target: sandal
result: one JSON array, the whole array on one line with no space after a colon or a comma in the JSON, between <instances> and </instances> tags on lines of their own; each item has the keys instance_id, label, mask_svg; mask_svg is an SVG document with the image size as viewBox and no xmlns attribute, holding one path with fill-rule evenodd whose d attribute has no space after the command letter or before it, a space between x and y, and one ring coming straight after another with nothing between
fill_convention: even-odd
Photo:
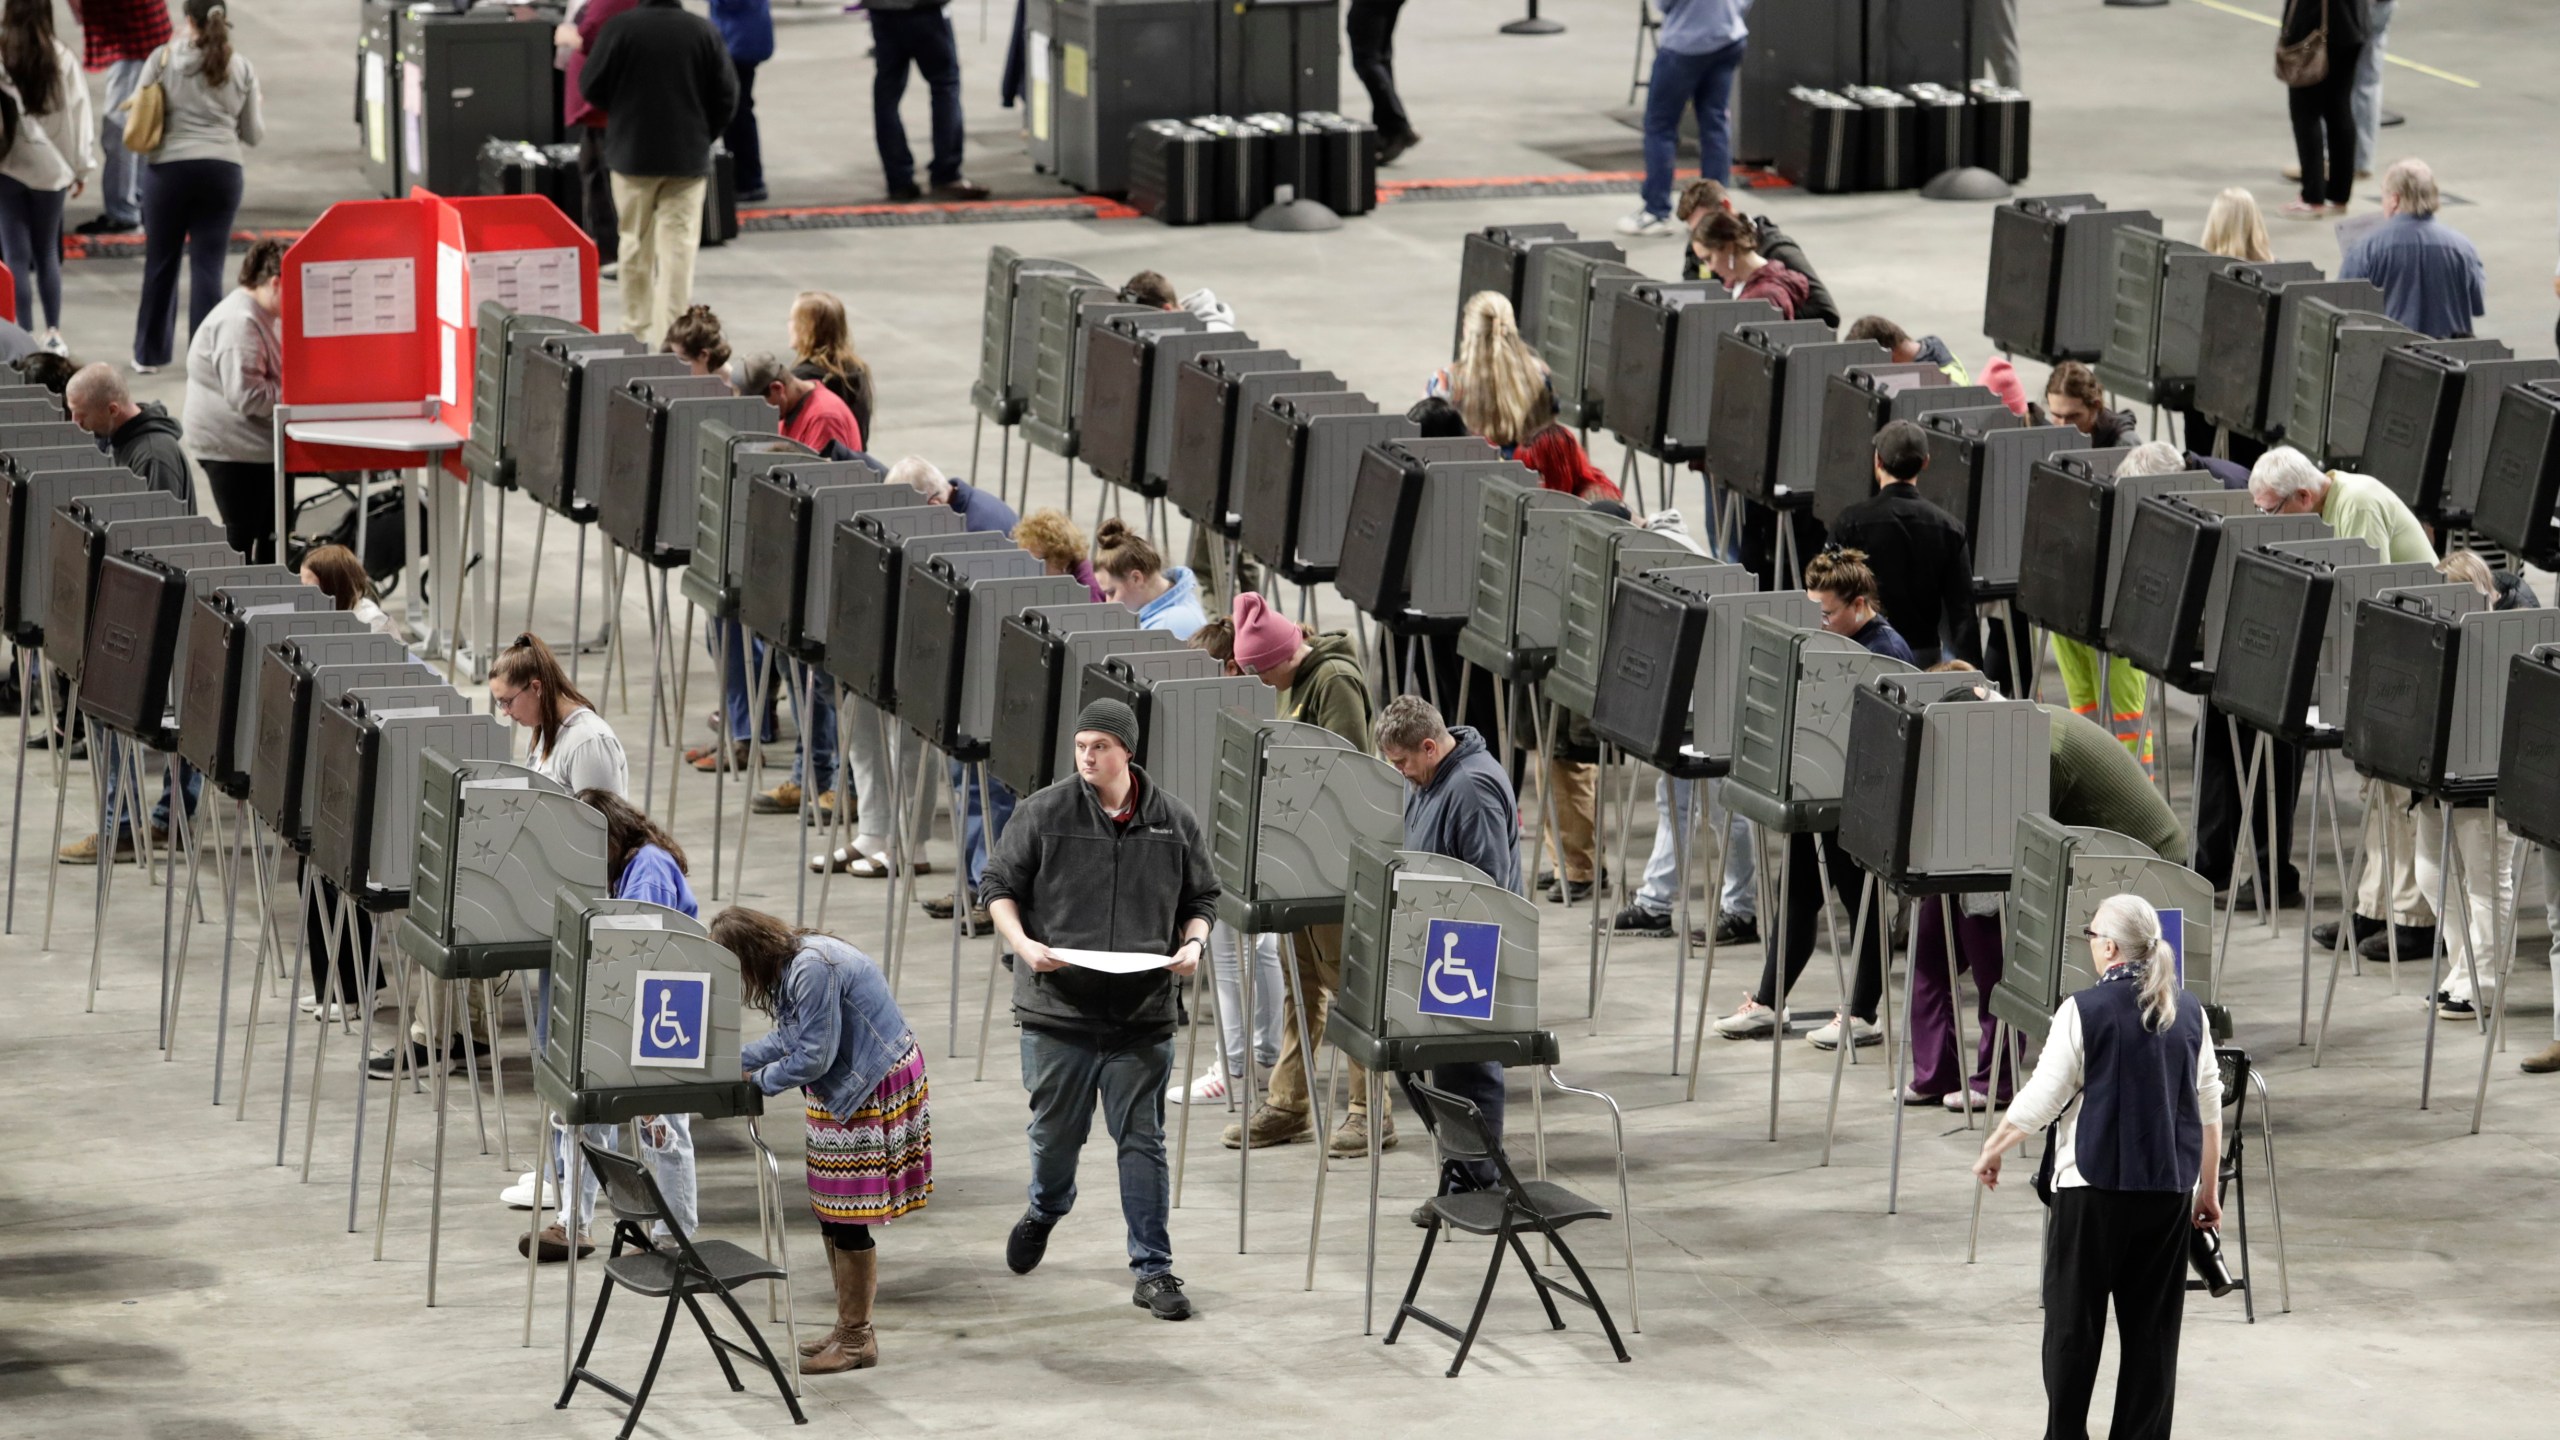
<instances>
[{"instance_id":1,"label":"sandal","mask_svg":"<svg viewBox=\"0 0 2560 1440\"><path fill-rule=\"evenodd\" d=\"M887 852L883 850L869 854L862 854L850 847L839 847L827 854L811 856L809 862L810 873L845 873L861 878L885 878L893 872ZM931 874L932 867L929 861L917 860L909 868L916 874Z\"/></svg>"},{"instance_id":2,"label":"sandal","mask_svg":"<svg viewBox=\"0 0 2560 1440\"><path fill-rule=\"evenodd\" d=\"M2327 206L2295 200L2287 203L2276 212L2280 218L2299 220L2313 220L2325 218L2330 212Z\"/></svg>"}]
</instances>

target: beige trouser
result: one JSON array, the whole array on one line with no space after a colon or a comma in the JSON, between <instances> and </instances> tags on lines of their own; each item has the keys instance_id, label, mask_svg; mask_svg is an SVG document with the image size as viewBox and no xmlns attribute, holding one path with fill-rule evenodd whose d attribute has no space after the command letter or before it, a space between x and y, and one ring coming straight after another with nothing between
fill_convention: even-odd
<instances>
[{"instance_id":1,"label":"beige trouser","mask_svg":"<svg viewBox=\"0 0 2560 1440\"><path fill-rule=\"evenodd\" d=\"M419 1044L434 1045L439 1025L448 1037L457 1033L449 1018L449 992L465 982L446 983L438 980L420 967L412 964L408 969L408 1001L411 1017L410 1038ZM481 982L468 982L468 1007L473 1037L485 1044L495 1044Z\"/></svg>"},{"instance_id":2,"label":"beige trouser","mask_svg":"<svg viewBox=\"0 0 2560 1440\"><path fill-rule=\"evenodd\" d=\"M2370 919L2383 918L2384 854L2387 839L2391 865L2389 877L2391 918L2403 926L2421 927L2433 924L2433 888L2422 889L2418 878L2419 826L2409 805L2410 795L2405 789L2369 779L2362 788L2364 815L2362 838L2363 861L2355 905L2356 913ZM2435 838L2431 824L2427 829L2427 843L2432 845Z\"/></svg>"},{"instance_id":3,"label":"beige trouser","mask_svg":"<svg viewBox=\"0 0 2560 1440\"><path fill-rule=\"evenodd\" d=\"M2509 964L2513 947L2514 876L2517 842L2511 830L2493 822L2485 806L2452 810L2451 838L2459 859L2462 885L2447 895L2447 911L2460 916L2470 936L2468 953L2455 926L2447 925L2440 941L2447 955L2444 993L2454 1000L2472 1000L2474 966L2484 989L2493 989ZM2443 808L2431 800L2416 812L2416 883L2431 905L2442 883Z\"/></svg>"},{"instance_id":4,"label":"beige trouser","mask_svg":"<svg viewBox=\"0 0 2560 1440\"><path fill-rule=\"evenodd\" d=\"M619 281L624 328L654 348L675 319L689 305L707 187L707 177L644 177L613 173L610 178L619 224Z\"/></svg>"},{"instance_id":5,"label":"beige trouser","mask_svg":"<svg viewBox=\"0 0 2560 1440\"><path fill-rule=\"evenodd\" d=\"M1550 758L1547 766L1556 801L1556 829L1561 831L1562 878L1575 883L1589 882L1595 874L1594 844L1598 770L1595 764ZM1551 832L1542 843L1542 861L1554 860L1559 837Z\"/></svg>"},{"instance_id":6,"label":"beige trouser","mask_svg":"<svg viewBox=\"0 0 2560 1440\"><path fill-rule=\"evenodd\" d=\"M1291 937L1300 993L1312 1011L1306 1019L1307 1033L1321 1047L1329 1008L1341 984L1342 928L1339 924L1309 927ZM1297 1005L1288 1005L1278 1059L1268 1080L1267 1103L1274 1109L1304 1115L1310 1108L1306 1056L1300 1044ZM1347 1058L1350 1113L1367 1114L1367 1077L1364 1068Z\"/></svg>"}]
</instances>

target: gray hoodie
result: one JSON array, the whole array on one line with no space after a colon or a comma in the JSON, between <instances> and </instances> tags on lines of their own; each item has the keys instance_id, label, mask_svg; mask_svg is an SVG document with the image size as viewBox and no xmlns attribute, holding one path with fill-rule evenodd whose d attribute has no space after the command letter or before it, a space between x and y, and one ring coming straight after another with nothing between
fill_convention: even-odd
<instances>
[{"instance_id":1,"label":"gray hoodie","mask_svg":"<svg viewBox=\"0 0 2560 1440\"><path fill-rule=\"evenodd\" d=\"M272 462L273 410L280 396L281 364L279 318L267 313L249 289L235 286L214 308L190 341L186 365L187 383L184 414L190 448L198 459L263 464Z\"/></svg>"},{"instance_id":2,"label":"gray hoodie","mask_svg":"<svg viewBox=\"0 0 2560 1440\"><path fill-rule=\"evenodd\" d=\"M1506 774L1474 727L1452 726L1453 749L1441 762L1429 786L1407 788L1404 810L1405 848L1456 858L1478 868L1515 893L1523 893L1518 856L1520 834L1516 796Z\"/></svg>"}]
</instances>

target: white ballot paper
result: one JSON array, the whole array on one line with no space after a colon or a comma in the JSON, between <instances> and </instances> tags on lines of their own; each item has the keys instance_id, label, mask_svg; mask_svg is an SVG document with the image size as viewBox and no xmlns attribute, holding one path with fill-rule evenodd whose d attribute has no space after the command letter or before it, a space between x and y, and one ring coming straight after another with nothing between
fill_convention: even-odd
<instances>
[{"instance_id":1,"label":"white ballot paper","mask_svg":"<svg viewBox=\"0 0 2560 1440\"><path fill-rule=\"evenodd\" d=\"M1053 948L1049 952L1052 958L1071 965L1115 974L1134 974L1167 967L1174 961L1172 956L1137 953Z\"/></svg>"}]
</instances>

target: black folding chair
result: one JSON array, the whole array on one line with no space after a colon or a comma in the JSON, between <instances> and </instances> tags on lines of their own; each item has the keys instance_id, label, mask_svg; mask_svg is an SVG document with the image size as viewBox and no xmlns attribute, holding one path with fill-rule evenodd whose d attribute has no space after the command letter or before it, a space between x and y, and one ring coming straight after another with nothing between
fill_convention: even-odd
<instances>
[{"instance_id":1,"label":"black folding chair","mask_svg":"<svg viewBox=\"0 0 2560 1440\"><path fill-rule=\"evenodd\" d=\"M2218 1192L2225 1200L2230 1234L2236 1238L2240 1258L2234 1287L2244 1295L2244 1315L2248 1323L2255 1323L2254 1271L2251 1263L2248 1184L2244 1156L2249 1094L2254 1089L2259 1098L2258 1116L2275 1225L2282 1310L2289 1314L2289 1278L2284 1247L2280 1194L2277 1187L2268 1094L2264 1079L2246 1049L2225 1046L2215 1050L2224 1090L2224 1147L2215 1169ZM2190 1279L2189 1290L2210 1289L2203 1281Z\"/></svg>"},{"instance_id":2,"label":"black folding chair","mask_svg":"<svg viewBox=\"0 0 2560 1440\"><path fill-rule=\"evenodd\" d=\"M787 1279L787 1272L763 1257L725 1240L697 1241L677 1226L650 1171L636 1160L581 1141L581 1151L606 1192L616 1215L614 1240L590 1325L555 1409L567 1407L581 1381L594 1386L629 1406L619 1440L630 1437L657 1377L680 1305L696 1319L733 1392L745 1389L730 1359L731 1352L764 1367L774 1378L796 1424L808 1423L792 1387L794 1372L786 1372L734 1296L735 1287L760 1281ZM666 1296L667 1306L649 1364L637 1392L627 1391L586 1368L616 1285L645 1296ZM752 1350L716 1333L695 1296L715 1294L753 1341ZM659 1220L668 1224L669 1238L653 1246L646 1227Z\"/></svg>"},{"instance_id":3,"label":"black folding chair","mask_svg":"<svg viewBox=\"0 0 2560 1440\"><path fill-rule=\"evenodd\" d=\"M1479 1332L1507 1252L1518 1257L1555 1330L1566 1328L1552 1297L1559 1294L1595 1312L1621 1364L1631 1359L1596 1287L1559 1232L1582 1220L1611 1218L1612 1211L1551 1182L1520 1180L1474 1103L1410 1078L1405 1088L1445 1162L1489 1162L1498 1174L1496 1187L1442 1194L1426 1202L1439 1223L1429 1228L1408 1287L1384 1343L1395 1344L1406 1318L1416 1319L1459 1343L1447 1375L1454 1378L1460 1371ZM1470 1319L1463 1330L1419 1307L1415 1301L1443 1226L1496 1238L1485 1277ZM1543 1235L1581 1286L1579 1290L1541 1273L1521 1241L1523 1229Z\"/></svg>"}]
</instances>

